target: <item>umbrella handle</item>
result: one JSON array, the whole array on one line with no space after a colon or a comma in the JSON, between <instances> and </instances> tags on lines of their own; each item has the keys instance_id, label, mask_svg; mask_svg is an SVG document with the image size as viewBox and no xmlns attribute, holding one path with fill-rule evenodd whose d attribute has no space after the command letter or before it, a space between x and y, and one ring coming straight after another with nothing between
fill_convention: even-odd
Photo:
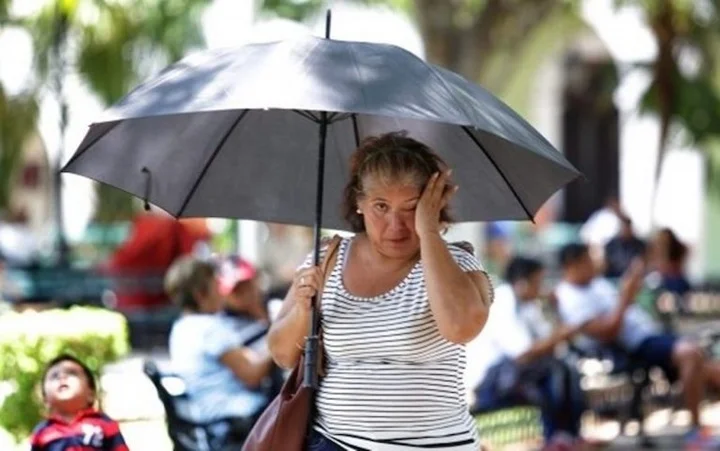
<instances>
[{"instance_id":1,"label":"umbrella handle","mask_svg":"<svg viewBox=\"0 0 720 451\"><path fill-rule=\"evenodd\" d=\"M149 196L150 195L151 179L152 175L150 170L144 165L141 170L142 173L146 174L146 182L144 194L143 199L143 206L145 211L150 211Z\"/></svg>"}]
</instances>

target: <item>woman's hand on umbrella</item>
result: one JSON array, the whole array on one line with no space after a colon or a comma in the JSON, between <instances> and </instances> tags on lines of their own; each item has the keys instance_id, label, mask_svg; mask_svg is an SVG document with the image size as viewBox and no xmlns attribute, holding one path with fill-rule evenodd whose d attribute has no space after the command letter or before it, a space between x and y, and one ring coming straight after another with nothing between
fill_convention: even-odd
<instances>
[{"instance_id":1,"label":"woman's hand on umbrella","mask_svg":"<svg viewBox=\"0 0 720 451\"><path fill-rule=\"evenodd\" d=\"M458 186L449 184L449 178L452 171L448 171L435 173L429 180L421 196L416 208L415 219L415 225L416 233L421 237L427 234L437 234L448 224L442 224L440 220L441 210L447 206L451 198L458 191Z\"/></svg>"},{"instance_id":2,"label":"woman's hand on umbrella","mask_svg":"<svg viewBox=\"0 0 720 451\"><path fill-rule=\"evenodd\" d=\"M312 304L312 298L318 291L322 283L322 274L319 267L309 267L297 271L294 278L293 285L295 304L305 311L309 311Z\"/></svg>"}]
</instances>

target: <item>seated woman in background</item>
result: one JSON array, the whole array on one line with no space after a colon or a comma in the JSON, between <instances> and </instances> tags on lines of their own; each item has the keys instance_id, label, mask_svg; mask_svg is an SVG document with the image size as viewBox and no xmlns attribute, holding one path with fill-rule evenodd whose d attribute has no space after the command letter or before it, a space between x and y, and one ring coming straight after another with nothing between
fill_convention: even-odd
<instances>
[{"instance_id":1,"label":"seated woman in background","mask_svg":"<svg viewBox=\"0 0 720 451\"><path fill-rule=\"evenodd\" d=\"M193 407L193 420L206 422L229 417L237 418L238 428L246 432L268 402L267 396L259 389L264 378L270 374L273 362L266 348L247 346L247 338L239 333L237 319L219 313L226 304L219 290L215 265L191 256L185 256L175 261L166 274L165 287L169 297L183 309L182 315L173 325L169 341L169 351L173 369L185 382Z\"/></svg>"},{"instance_id":2,"label":"seated woman in background","mask_svg":"<svg viewBox=\"0 0 720 451\"><path fill-rule=\"evenodd\" d=\"M657 234L654 241L654 257L653 261L654 267L661 277L660 291L669 292L682 297L690 291L691 286L686 276L686 263L689 255L689 251L687 247L670 228L663 228Z\"/></svg>"}]
</instances>

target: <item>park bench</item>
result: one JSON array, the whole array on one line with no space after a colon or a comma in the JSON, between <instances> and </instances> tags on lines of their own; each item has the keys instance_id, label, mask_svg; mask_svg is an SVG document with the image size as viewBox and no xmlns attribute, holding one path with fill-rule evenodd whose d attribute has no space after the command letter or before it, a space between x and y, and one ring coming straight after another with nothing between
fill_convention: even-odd
<instances>
[{"instance_id":1,"label":"park bench","mask_svg":"<svg viewBox=\"0 0 720 451\"><path fill-rule=\"evenodd\" d=\"M75 305L96 306L115 310L115 293L119 291L126 293L140 292L154 294L163 292L163 282L162 275L154 274L146 275L110 276L90 268L47 266L36 266L23 268L6 268L3 274L3 297L18 309L52 307L66 308ZM166 347L169 334L173 322L180 314L179 309L168 302L167 304L145 308L124 309L119 311L127 318L131 345L135 350L149 350Z\"/></svg>"},{"instance_id":2,"label":"park bench","mask_svg":"<svg viewBox=\"0 0 720 451\"><path fill-rule=\"evenodd\" d=\"M161 372L156 364L149 360L144 362L143 370L154 386L165 411L168 434L173 444L174 451L224 451L239 450L242 445L242 440L234 440L231 431L234 419L220 419L209 422L198 422L191 420L191 403L185 391L185 385L181 378L173 374Z\"/></svg>"}]
</instances>

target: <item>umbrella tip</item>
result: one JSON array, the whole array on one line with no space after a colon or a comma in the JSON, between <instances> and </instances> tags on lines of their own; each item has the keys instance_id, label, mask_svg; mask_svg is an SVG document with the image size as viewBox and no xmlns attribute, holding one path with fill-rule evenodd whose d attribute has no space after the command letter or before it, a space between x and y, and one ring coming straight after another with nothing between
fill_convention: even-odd
<instances>
[{"instance_id":1,"label":"umbrella tip","mask_svg":"<svg viewBox=\"0 0 720 451\"><path fill-rule=\"evenodd\" d=\"M331 25L332 13L330 8L328 8L326 12L325 37L327 39L331 38L330 37Z\"/></svg>"}]
</instances>

